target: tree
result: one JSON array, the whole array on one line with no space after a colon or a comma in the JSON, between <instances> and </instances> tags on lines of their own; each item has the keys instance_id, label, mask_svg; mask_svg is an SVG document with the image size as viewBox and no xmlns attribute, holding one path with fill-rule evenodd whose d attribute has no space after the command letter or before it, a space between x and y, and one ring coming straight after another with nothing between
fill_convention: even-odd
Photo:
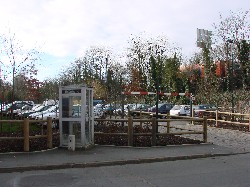
<instances>
[{"instance_id":1,"label":"tree","mask_svg":"<svg viewBox=\"0 0 250 187\"><path fill-rule=\"evenodd\" d=\"M219 78L217 78L215 73L216 73L215 63L211 57L211 55L210 51L208 47L204 46L202 50L202 63L204 67L204 77L201 78L199 83L198 86L198 93L196 97L201 103L206 103L213 104L217 105L220 99L220 94L217 94L220 92L219 88L220 90Z\"/></svg>"},{"instance_id":2,"label":"tree","mask_svg":"<svg viewBox=\"0 0 250 187\"><path fill-rule=\"evenodd\" d=\"M240 98L246 101L250 99L250 94L244 94L246 98L242 98L239 94L239 89L243 89L246 90L247 88L249 73L249 42L246 41L250 39L250 32L249 11L242 12L240 11L235 13L231 11L229 16L225 18L220 15L221 20L218 25L214 24L215 30L215 37L214 37L216 44L214 52L215 57L219 60L225 61L227 66L226 71L225 83L227 84L227 92L231 94L231 97L226 97L230 99L224 102L231 102L232 112L234 109L234 105L238 103Z\"/></svg>"},{"instance_id":3,"label":"tree","mask_svg":"<svg viewBox=\"0 0 250 187\"><path fill-rule=\"evenodd\" d=\"M148 85L149 81L148 77L150 65L148 59L149 59L148 52L148 41L144 38L140 36L133 36L129 42L129 46L127 50L127 60L126 65L130 75L130 85L133 85L133 89L135 89L130 91L134 91L139 90L144 90L144 91L148 90ZM135 85L139 86L135 88L134 87Z\"/></svg>"},{"instance_id":4,"label":"tree","mask_svg":"<svg viewBox=\"0 0 250 187\"><path fill-rule=\"evenodd\" d=\"M129 70L130 76L131 74L130 81L131 83L135 82L139 87L136 89L141 89L147 91L156 91L159 87L161 91L167 89L166 82L166 72L165 66L166 68L166 60L174 56L174 54L178 54L178 49L170 45L166 37L162 36L159 36L155 38L145 38L142 36L138 36L136 37L132 37L128 51L127 58L128 56L127 66ZM155 85L158 84L158 86Z\"/></svg>"},{"instance_id":5,"label":"tree","mask_svg":"<svg viewBox=\"0 0 250 187\"><path fill-rule=\"evenodd\" d=\"M245 41L247 40L242 40L238 43L237 47L238 47L239 54L238 56L241 68L239 68L243 71L241 73L242 77L242 80L243 88L250 88L250 59L249 61L250 53L250 42Z\"/></svg>"},{"instance_id":6,"label":"tree","mask_svg":"<svg viewBox=\"0 0 250 187\"><path fill-rule=\"evenodd\" d=\"M45 79L41 85L40 90L41 96L42 94L41 100L43 101L47 99L53 99L54 101L59 100L59 91L60 83L60 79L47 79L46 81Z\"/></svg>"},{"instance_id":7,"label":"tree","mask_svg":"<svg viewBox=\"0 0 250 187\"><path fill-rule=\"evenodd\" d=\"M3 69L6 79L7 80L12 82L12 101L14 101L17 95L16 94L16 78L17 74L20 77L24 77L26 78L22 80L26 80L32 79L37 75L36 62L37 62L39 58L38 57L39 52L35 49L27 50L25 50L23 46L20 45L18 40L16 38L15 34L13 34L9 33L8 35L4 35L1 37L2 43L1 53L2 57L0 60L0 62L2 65ZM23 90L18 90L21 91L25 91Z\"/></svg>"},{"instance_id":8,"label":"tree","mask_svg":"<svg viewBox=\"0 0 250 187\"><path fill-rule=\"evenodd\" d=\"M240 79L238 78L244 79L245 75L239 77L239 74L243 74L246 73L246 66L249 60L248 57L249 52L247 42L250 38L250 28L249 15L249 11L241 12L242 11L236 12L231 11L229 16L225 18L221 15L220 16L221 21L217 24L214 24L215 31L214 32L214 39L216 43L214 52L215 60L222 60L227 62L227 80L228 86L230 83L230 79L235 79L234 75L236 75L237 71L240 67L240 72L238 72L238 77L236 76L236 79ZM246 83L245 80L239 80L240 88ZM230 90L230 87L227 88ZM230 76L231 73L231 78Z\"/></svg>"},{"instance_id":9,"label":"tree","mask_svg":"<svg viewBox=\"0 0 250 187\"><path fill-rule=\"evenodd\" d=\"M72 62L70 66L65 70L61 74L59 79L61 85L80 84L85 84L95 88L94 97L97 98L107 99L107 95L112 94L107 87L113 83L109 84L110 78L112 76L112 72L111 67L114 62L114 58L110 50L102 47L92 47L84 52L84 56ZM109 76L109 81L108 79Z\"/></svg>"}]
</instances>

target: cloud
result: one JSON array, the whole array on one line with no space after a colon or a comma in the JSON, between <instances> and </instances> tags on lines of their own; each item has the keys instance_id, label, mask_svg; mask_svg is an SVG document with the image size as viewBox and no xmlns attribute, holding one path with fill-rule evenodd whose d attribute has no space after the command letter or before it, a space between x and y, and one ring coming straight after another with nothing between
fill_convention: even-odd
<instances>
[{"instance_id":1,"label":"cloud","mask_svg":"<svg viewBox=\"0 0 250 187\"><path fill-rule=\"evenodd\" d=\"M44 53L59 58L71 56L80 57L87 48L98 45L106 46L115 50L122 51L127 44L131 34L138 35L143 32L153 36L166 35L171 42L183 48L184 55L189 55L194 51L198 49L196 46L196 29L199 28L213 30L212 24L219 21L219 14L228 15L230 11L247 10L250 4L248 1L242 0L223 0L219 1L215 0L206 1L200 0L177 0L173 1L167 0L73 0L69 1L55 0L44 0L40 1L28 0L23 1L13 0L9 0L0 2L0 20L1 24L0 33L3 33L10 28L27 48L31 48L38 45Z\"/></svg>"}]
</instances>

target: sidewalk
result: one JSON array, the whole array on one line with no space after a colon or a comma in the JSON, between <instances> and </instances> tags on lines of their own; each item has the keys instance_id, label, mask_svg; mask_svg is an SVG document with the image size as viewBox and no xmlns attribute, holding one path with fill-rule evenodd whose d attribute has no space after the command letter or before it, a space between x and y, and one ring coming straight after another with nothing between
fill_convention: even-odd
<instances>
[{"instance_id":1,"label":"sidewalk","mask_svg":"<svg viewBox=\"0 0 250 187\"><path fill-rule=\"evenodd\" d=\"M71 151L64 148L58 148L51 150L41 152L23 153L16 153L0 154L0 173L29 171L32 170L47 170L56 169L77 168L94 167L118 165L129 164L134 164L167 161L201 158L230 155L240 153L236 150L212 144L202 144L198 145L193 145L168 146L162 147L149 147L145 148L127 147L103 146L96 145L96 146L87 150L81 150Z\"/></svg>"}]
</instances>

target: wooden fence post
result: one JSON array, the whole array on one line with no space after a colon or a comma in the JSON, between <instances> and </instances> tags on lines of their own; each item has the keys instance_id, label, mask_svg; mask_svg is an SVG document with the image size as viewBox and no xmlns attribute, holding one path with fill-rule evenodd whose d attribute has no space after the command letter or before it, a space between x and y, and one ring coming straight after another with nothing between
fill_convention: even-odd
<instances>
[{"instance_id":1,"label":"wooden fence post","mask_svg":"<svg viewBox=\"0 0 250 187\"><path fill-rule=\"evenodd\" d=\"M215 113L215 124L217 128L218 125L218 110L216 110Z\"/></svg>"},{"instance_id":2,"label":"wooden fence post","mask_svg":"<svg viewBox=\"0 0 250 187\"><path fill-rule=\"evenodd\" d=\"M167 121L167 133L170 133L170 121ZM170 120L170 116L171 115L167 114L167 119Z\"/></svg>"},{"instance_id":3,"label":"wooden fence post","mask_svg":"<svg viewBox=\"0 0 250 187\"><path fill-rule=\"evenodd\" d=\"M52 117L48 117L47 120L47 147L51 149L52 147L53 149L52 140Z\"/></svg>"},{"instance_id":4,"label":"wooden fence post","mask_svg":"<svg viewBox=\"0 0 250 187\"><path fill-rule=\"evenodd\" d=\"M142 110L140 108L140 118L138 119L142 119ZM142 121L140 121L140 127L142 127Z\"/></svg>"},{"instance_id":5,"label":"wooden fence post","mask_svg":"<svg viewBox=\"0 0 250 187\"><path fill-rule=\"evenodd\" d=\"M191 115L192 118L194 118L195 111L194 108L192 108ZM192 119L191 124L194 125L194 121Z\"/></svg>"},{"instance_id":6,"label":"wooden fence post","mask_svg":"<svg viewBox=\"0 0 250 187\"><path fill-rule=\"evenodd\" d=\"M133 120L131 116L129 116L128 119L128 146L133 146Z\"/></svg>"},{"instance_id":7,"label":"wooden fence post","mask_svg":"<svg viewBox=\"0 0 250 187\"><path fill-rule=\"evenodd\" d=\"M250 131L250 112L249 114L249 133Z\"/></svg>"},{"instance_id":8,"label":"wooden fence post","mask_svg":"<svg viewBox=\"0 0 250 187\"><path fill-rule=\"evenodd\" d=\"M203 117L203 139L206 144L207 140L207 117L205 117L207 116Z\"/></svg>"},{"instance_id":9,"label":"wooden fence post","mask_svg":"<svg viewBox=\"0 0 250 187\"><path fill-rule=\"evenodd\" d=\"M151 141L152 146L156 146L156 125L157 121L156 123L156 117L152 117L152 143Z\"/></svg>"},{"instance_id":10,"label":"wooden fence post","mask_svg":"<svg viewBox=\"0 0 250 187\"><path fill-rule=\"evenodd\" d=\"M27 118L25 118L23 122L23 127L24 141L24 151L27 152L29 151L29 119Z\"/></svg>"}]
</instances>

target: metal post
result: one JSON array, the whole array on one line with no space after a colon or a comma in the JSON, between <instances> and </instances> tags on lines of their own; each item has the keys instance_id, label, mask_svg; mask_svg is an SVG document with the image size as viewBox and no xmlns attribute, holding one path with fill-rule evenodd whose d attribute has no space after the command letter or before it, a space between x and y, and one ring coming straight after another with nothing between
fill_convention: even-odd
<instances>
[{"instance_id":1,"label":"metal post","mask_svg":"<svg viewBox=\"0 0 250 187\"><path fill-rule=\"evenodd\" d=\"M234 112L234 67L233 52L233 45L234 41L232 39L228 39L227 42L231 44L231 70L230 72L231 76L230 74L231 84L231 98L232 110L231 110L233 114ZM233 121L233 116L231 120Z\"/></svg>"},{"instance_id":2,"label":"metal post","mask_svg":"<svg viewBox=\"0 0 250 187\"><path fill-rule=\"evenodd\" d=\"M156 97L156 119L158 119L158 112L159 98L159 80L157 77L157 82ZM155 126L156 124L155 128L157 134L158 131L158 122L157 120Z\"/></svg>"},{"instance_id":3,"label":"metal post","mask_svg":"<svg viewBox=\"0 0 250 187\"><path fill-rule=\"evenodd\" d=\"M232 95L231 93L232 98L230 99L232 99L231 104L232 102L232 113L234 113L234 66L233 53L231 49L231 56L232 60L231 58L232 62L232 71L231 75L232 75L231 79L232 83L231 81L232 85L232 91L231 89ZM233 120L233 114L232 116L232 122Z\"/></svg>"},{"instance_id":4,"label":"metal post","mask_svg":"<svg viewBox=\"0 0 250 187\"><path fill-rule=\"evenodd\" d=\"M191 92L190 95L190 117L194 117L192 115L192 98L193 96Z\"/></svg>"},{"instance_id":5,"label":"metal post","mask_svg":"<svg viewBox=\"0 0 250 187\"><path fill-rule=\"evenodd\" d=\"M192 108L191 115L192 118L196 117L195 116L195 112L194 108ZM191 124L194 125L194 120L193 121L192 119Z\"/></svg>"}]
</instances>

